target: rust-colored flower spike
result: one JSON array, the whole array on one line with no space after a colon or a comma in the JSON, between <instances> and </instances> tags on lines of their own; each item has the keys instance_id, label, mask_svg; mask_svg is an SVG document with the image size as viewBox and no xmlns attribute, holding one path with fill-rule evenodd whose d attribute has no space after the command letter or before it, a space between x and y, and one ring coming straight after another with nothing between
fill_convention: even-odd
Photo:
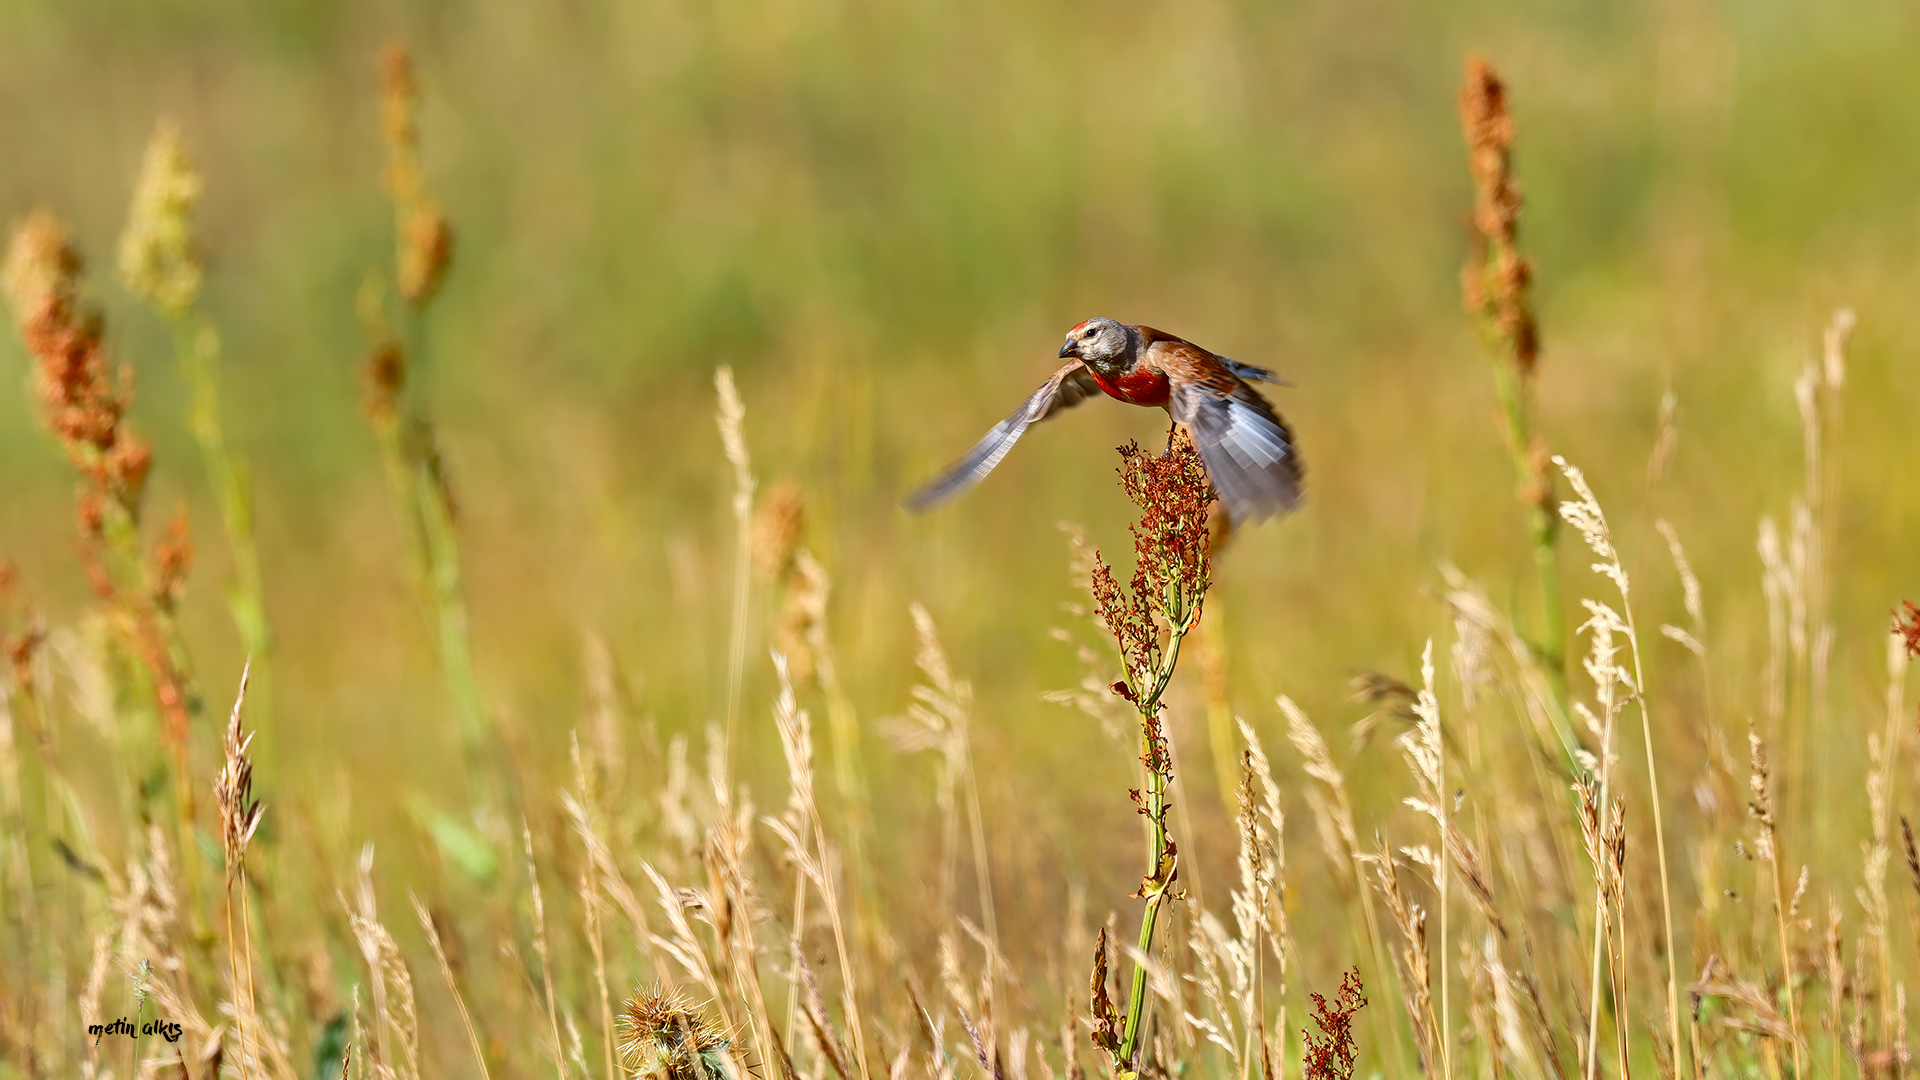
<instances>
[{"instance_id":1,"label":"rust-colored flower spike","mask_svg":"<svg viewBox=\"0 0 1920 1080\"><path fill-rule=\"evenodd\" d=\"M1893 613L1892 632L1900 636L1910 657L1920 657L1920 607L1910 601L1906 601Z\"/></svg>"},{"instance_id":2,"label":"rust-colored flower spike","mask_svg":"<svg viewBox=\"0 0 1920 1080\"><path fill-rule=\"evenodd\" d=\"M128 289L176 319L190 309L200 290L203 272L192 245L192 211L202 192L202 181L192 168L175 125L162 121L149 142L133 197L128 225L120 240L117 268Z\"/></svg>"},{"instance_id":3,"label":"rust-colored flower spike","mask_svg":"<svg viewBox=\"0 0 1920 1080\"><path fill-rule=\"evenodd\" d=\"M386 182L394 204L397 242L396 273L400 295L415 307L424 306L439 289L452 254L453 237L449 224L435 201L427 193L419 159L418 88L410 55L402 45L389 44L382 55L382 128L388 151Z\"/></svg>"},{"instance_id":4,"label":"rust-colored flower spike","mask_svg":"<svg viewBox=\"0 0 1920 1080\"><path fill-rule=\"evenodd\" d=\"M117 378L110 369L97 320L82 311L77 295L80 260L71 246L66 228L50 211L37 211L15 227L1 276L23 342L35 361L35 386L46 422L74 465L129 510L136 505L152 460L149 448L127 431L122 421L131 392L131 374L122 371Z\"/></svg>"},{"instance_id":5,"label":"rust-colored flower spike","mask_svg":"<svg viewBox=\"0 0 1920 1080\"><path fill-rule=\"evenodd\" d=\"M657 986L633 995L624 1003L619 1021L621 1060L632 1077L653 1080L730 1080L727 1067L732 1041L722 1027L710 1021L684 998Z\"/></svg>"},{"instance_id":6,"label":"rust-colored flower spike","mask_svg":"<svg viewBox=\"0 0 1920 1080\"><path fill-rule=\"evenodd\" d=\"M1468 311L1488 319L1496 333L1509 345L1514 363L1523 375L1531 374L1539 352L1538 329L1527 297L1532 267L1516 248L1522 191L1511 175L1510 154L1515 132L1504 85L1491 64L1477 56L1468 60L1466 79L1459 93L1459 111L1469 150L1469 167L1475 185L1474 251L1462 273L1464 299Z\"/></svg>"},{"instance_id":7,"label":"rust-colored flower spike","mask_svg":"<svg viewBox=\"0 0 1920 1080\"><path fill-rule=\"evenodd\" d=\"M177 604L184 590L185 580L191 570L194 555L187 513L183 506L176 513L155 549L154 556L154 602L162 611L171 611Z\"/></svg>"},{"instance_id":8,"label":"rust-colored flower spike","mask_svg":"<svg viewBox=\"0 0 1920 1080\"><path fill-rule=\"evenodd\" d=\"M248 752L254 732L242 737L241 718L250 667L250 660L242 674L235 702L225 736L223 765L214 782L213 790L221 821L221 840L226 866L226 885L230 889L235 875L244 863L246 850L263 816L264 808L252 798L252 763Z\"/></svg>"}]
</instances>

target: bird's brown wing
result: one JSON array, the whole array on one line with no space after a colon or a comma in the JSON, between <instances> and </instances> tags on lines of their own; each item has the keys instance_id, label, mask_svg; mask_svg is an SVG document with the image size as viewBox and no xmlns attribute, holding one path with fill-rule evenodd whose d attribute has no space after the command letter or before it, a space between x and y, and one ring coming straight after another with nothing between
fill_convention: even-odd
<instances>
[{"instance_id":1,"label":"bird's brown wing","mask_svg":"<svg viewBox=\"0 0 1920 1080\"><path fill-rule=\"evenodd\" d=\"M1030 426L1100 391L1086 367L1078 360L1074 360L1057 371L1012 414L989 431L962 459L912 493L905 501L906 508L915 513L923 512L967 490L995 468Z\"/></svg>"},{"instance_id":2,"label":"bird's brown wing","mask_svg":"<svg viewBox=\"0 0 1920 1080\"><path fill-rule=\"evenodd\" d=\"M1174 384L1169 407L1173 420L1188 426L1209 477L1235 524L1246 524L1294 509L1300 498L1305 474L1289 429L1269 403L1219 358L1189 343L1160 341L1154 348L1155 358Z\"/></svg>"}]
</instances>

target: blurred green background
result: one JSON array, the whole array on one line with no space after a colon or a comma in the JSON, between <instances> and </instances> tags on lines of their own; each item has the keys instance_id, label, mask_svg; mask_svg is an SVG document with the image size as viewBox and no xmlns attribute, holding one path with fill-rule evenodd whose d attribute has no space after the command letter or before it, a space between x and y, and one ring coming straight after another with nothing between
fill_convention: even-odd
<instances>
[{"instance_id":1,"label":"blurred green background","mask_svg":"<svg viewBox=\"0 0 1920 1080\"><path fill-rule=\"evenodd\" d=\"M965 448L1049 372L1063 330L1094 313L1159 326L1292 379L1271 394L1294 424L1310 471L1310 501L1296 517L1240 535L1218 570L1234 707L1278 738L1271 697L1290 692L1330 731L1361 716L1345 685L1360 668L1406 675L1445 614L1430 596L1447 559L1530 611L1530 573L1484 354L1458 299L1470 194L1453 98L1468 53L1486 54L1510 82L1541 326L1543 432L1592 478L1627 543L1646 622L1679 621L1678 589L1646 517L1646 464L1663 391L1680 399L1679 458L1653 508L1674 520L1705 575L1719 671L1751 702L1766 641L1754 530L1799 487L1800 436L1791 385L1836 306L1859 311L1843 434L1835 696L1848 704L1879 700L1886 608L1919 588L1920 491L1911 467L1920 384L1920 11L1902 0L1709 2L889 3L826 0L122 4L12 0L0 9L0 212L50 205L76 225L115 356L139 374L134 424L158 445L149 514L190 507L201 552L185 614L207 689L221 700L241 651L220 599L229 571L162 326L112 279L111 254L143 146L160 117L175 119L207 185L199 217L211 312L223 330L228 431L252 461L276 668L277 760L262 767L264 792L329 791L360 835L388 835L406 789L448 786L456 739L362 406L356 291L392 254L377 115L379 46L404 41L419 63L426 176L457 232L453 270L430 319L433 399L458 498L482 689L518 747L557 778L581 704L583 639L603 633L662 730L694 731L725 714L731 532L711 379L722 362L740 376L757 473L805 493L811 546L834 577L833 632L895 846L934 826L926 765L894 758L876 724L904 710L914 675L909 601L925 602L977 696L976 739L990 826L1037 905L1080 872L1116 903L1130 881L1135 823L1122 800L1133 757L1083 715L1038 699L1080 677L1072 650L1048 636L1076 596L1059 521L1077 522L1124 562L1129 509L1112 478L1116 443L1161 438L1160 415L1098 402L1035 431L981 489L921 520L897 509L901 493ZM0 345L0 541L31 599L62 624L88 606L70 527L71 472L39 424L16 337ZM1172 721L1189 783L1179 813L1216 820L1196 678L1186 679ZM757 633L749 650L750 773L772 779L783 769L765 717L772 676ZM1592 592L1583 554L1566 547L1570 596Z\"/></svg>"}]
</instances>

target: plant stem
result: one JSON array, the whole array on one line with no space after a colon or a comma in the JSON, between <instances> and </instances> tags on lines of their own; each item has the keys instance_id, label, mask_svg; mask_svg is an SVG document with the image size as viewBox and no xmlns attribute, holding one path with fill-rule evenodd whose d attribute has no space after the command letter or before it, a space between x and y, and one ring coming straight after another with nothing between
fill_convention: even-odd
<instances>
[{"instance_id":1,"label":"plant stem","mask_svg":"<svg viewBox=\"0 0 1920 1080\"><path fill-rule=\"evenodd\" d=\"M1150 954L1160 909L1166 898L1172 879L1165 874L1169 843L1165 820L1167 787L1170 780L1162 768L1149 765L1146 815L1149 821L1148 870L1142 888L1146 900L1137 945L1143 960ZM1147 694L1135 694L1141 719L1143 761L1157 761L1151 726L1160 708L1160 701L1175 671L1182 641L1197 618L1193 612L1173 624L1165 653ZM1123 1065L1130 1068L1139 1045L1140 1028L1146 1007L1147 971L1144 963L1136 964L1118 1058Z\"/></svg>"},{"instance_id":2,"label":"plant stem","mask_svg":"<svg viewBox=\"0 0 1920 1080\"><path fill-rule=\"evenodd\" d=\"M261 572L253 525L253 512L245 462L229 449L221 419L218 362L220 338L214 328L188 311L168 316L177 362L191 392L187 424L200 448L209 483L217 503L233 562L234 582L228 597L230 613L251 661L255 689L252 704L257 730L262 730L261 758L271 760L273 728L271 721L268 669L271 641L265 619Z\"/></svg>"},{"instance_id":3,"label":"plant stem","mask_svg":"<svg viewBox=\"0 0 1920 1080\"><path fill-rule=\"evenodd\" d=\"M1527 388L1520 373L1509 363L1495 363L1495 380L1510 451L1521 492L1532 496L1523 499L1541 597L1541 621L1533 647L1550 677L1554 694L1564 710L1567 695L1565 661L1564 611L1556 544L1559 520L1553 509L1550 489L1531 449L1533 437Z\"/></svg>"}]
</instances>

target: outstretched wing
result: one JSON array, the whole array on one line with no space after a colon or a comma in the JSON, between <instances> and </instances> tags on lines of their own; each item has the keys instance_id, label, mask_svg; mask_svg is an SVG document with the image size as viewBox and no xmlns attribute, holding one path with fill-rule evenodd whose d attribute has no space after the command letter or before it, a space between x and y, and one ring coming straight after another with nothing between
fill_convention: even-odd
<instances>
[{"instance_id":1,"label":"outstretched wing","mask_svg":"<svg viewBox=\"0 0 1920 1080\"><path fill-rule=\"evenodd\" d=\"M1280 377L1272 370L1241 362L1225 357L1219 357L1241 380L1266 382L1287 387L1294 386L1291 382Z\"/></svg>"},{"instance_id":2,"label":"outstretched wing","mask_svg":"<svg viewBox=\"0 0 1920 1080\"><path fill-rule=\"evenodd\" d=\"M1076 360L1060 368L1012 414L993 428L958 462L911 494L904 502L905 508L916 513L923 512L967 490L995 468L1030 426L1100 391L1082 362Z\"/></svg>"},{"instance_id":3,"label":"outstretched wing","mask_svg":"<svg viewBox=\"0 0 1920 1080\"><path fill-rule=\"evenodd\" d=\"M1304 471L1287 425L1260 394L1230 371L1214 368L1204 377L1178 383L1169 404L1173 419L1188 426L1209 477L1235 524L1242 525L1292 510L1301 498Z\"/></svg>"}]
</instances>

